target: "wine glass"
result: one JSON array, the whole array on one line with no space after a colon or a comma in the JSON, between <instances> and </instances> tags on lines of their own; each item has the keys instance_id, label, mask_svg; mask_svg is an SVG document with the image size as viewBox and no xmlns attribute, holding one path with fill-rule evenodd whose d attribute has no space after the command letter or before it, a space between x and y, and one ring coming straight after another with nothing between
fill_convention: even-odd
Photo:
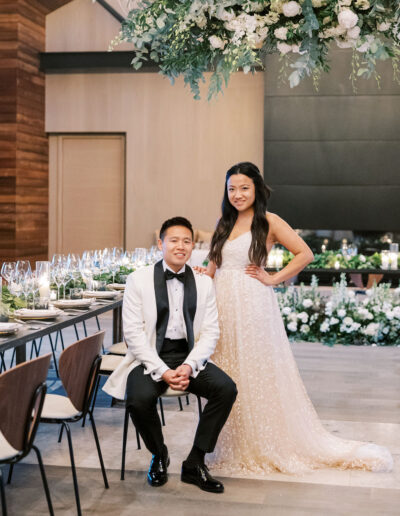
<instances>
[{"instance_id":1,"label":"wine glass","mask_svg":"<svg viewBox=\"0 0 400 516\"><path fill-rule=\"evenodd\" d=\"M4 262L2 265L1 272L1 276L6 280L8 284L10 284L15 275L16 267L16 262Z\"/></svg>"},{"instance_id":2,"label":"wine glass","mask_svg":"<svg viewBox=\"0 0 400 516\"><path fill-rule=\"evenodd\" d=\"M145 248L136 248L135 251L136 258L136 262L137 268L140 268L146 265L147 251L147 249Z\"/></svg>"},{"instance_id":3,"label":"wine glass","mask_svg":"<svg viewBox=\"0 0 400 516\"><path fill-rule=\"evenodd\" d=\"M16 275L21 277L25 276L26 273L31 272L31 266L29 261L25 260L20 260L16 262Z\"/></svg>"},{"instance_id":4,"label":"wine glass","mask_svg":"<svg viewBox=\"0 0 400 516\"><path fill-rule=\"evenodd\" d=\"M92 261L89 255L86 255L86 257L81 259L79 263L79 267L80 273L85 284L87 289L90 290L92 286L92 280L93 276L92 267Z\"/></svg>"}]
</instances>

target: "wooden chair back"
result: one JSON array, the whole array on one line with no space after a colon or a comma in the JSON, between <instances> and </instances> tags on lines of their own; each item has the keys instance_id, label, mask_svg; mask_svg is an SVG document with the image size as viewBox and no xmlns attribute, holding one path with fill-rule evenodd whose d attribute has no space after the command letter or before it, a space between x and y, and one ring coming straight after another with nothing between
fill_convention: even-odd
<instances>
[{"instance_id":1,"label":"wooden chair back","mask_svg":"<svg viewBox=\"0 0 400 516\"><path fill-rule=\"evenodd\" d=\"M24 451L27 446L32 444L39 420L45 393L45 386L51 355L49 354L23 363L5 372L0 375L0 429L7 440L17 451Z\"/></svg>"},{"instance_id":2,"label":"wooden chair back","mask_svg":"<svg viewBox=\"0 0 400 516\"><path fill-rule=\"evenodd\" d=\"M74 343L69 346L61 353L59 361L59 373L61 380L69 398L77 410L84 411L87 398L94 387L95 376L93 366L96 359L100 354L105 332L105 330L85 338Z\"/></svg>"}]
</instances>

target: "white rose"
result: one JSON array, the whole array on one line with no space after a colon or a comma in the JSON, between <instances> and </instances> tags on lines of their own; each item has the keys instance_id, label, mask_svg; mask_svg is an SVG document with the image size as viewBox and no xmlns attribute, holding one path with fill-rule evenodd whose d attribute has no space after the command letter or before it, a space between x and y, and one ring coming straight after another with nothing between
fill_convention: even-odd
<instances>
[{"instance_id":1,"label":"white rose","mask_svg":"<svg viewBox=\"0 0 400 516\"><path fill-rule=\"evenodd\" d=\"M339 309L337 313L340 318L341 316L341 318L345 317L346 313L346 310L342 309Z\"/></svg>"},{"instance_id":2,"label":"white rose","mask_svg":"<svg viewBox=\"0 0 400 516\"><path fill-rule=\"evenodd\" d=\"M287 39L287 35L288 29L285 27L280 27L274 30L274 34L276 38L281 40L285 40Z\"/></svg>"},{"instance_id":3,"label":"white rose","mask_svg":"<svg viewBox=\"0 0 400 516\"><path fill-rule=\"evenodd\" d=\"M384 32L390 29L391 25L391 23L389 22L382 22L377 24L377 30L381 32Z\"/></svg>"},{"instance_id":4,"label":"white rose","mask_svg":"<svg viewBox=\"0 0 400 516\"><path fill-rule=\"evenodd\" d=\"M388 310L385 315L386 315L386 317L388 320L392 320L394 316L394 312L390 310Z\"/></svg>"},{"instance_id":5,"label":"white rose","mask_svg":"<svg viewBox=\"0 0 400 516\"><path fill-rule=\"evenodd\" d=\"M222 39L215 35L213 35L209 37L209 41L212 47L216 49L223 49L225 45L225 43Z\"/></svg>"},{"instance_id":6,"label":"white rose","mask_svg":"<svg viewBox=\"0 0 400 516\"><path fill-rule=\"evenodd\" d=\"M366 261L366 257L362 254L359 255L359 260L363 263L367 262Z\"/></svg>"},{"instance_id":7,"label":"white rose","mask_svg":"<svg viewBox=\"0 0 400 516\"><path fill-rule=\"evenodd\" d=\"M279 52L283 55L285 55L291 51L292 50L292 46L286 43L282 42L278 42L277 44L277 48Z\"/></svg>"},{"instance_id":8,"label":"white rose","mask_svg":"<svg viewBox=\"0 0 400 516\"><path fill-rule=\"evenodd\" d=\"M300 14L302 10L300 4L295 1L290 1L288 2L283 4L282 7L283 14L287 17L292 17L296 16Z\"/></svg>"},{"instance_id":9,"label":"white rose","mask_svg":"<svg viewBox=\"0 0 400 516\"><path fill-rule=\"evenodd\" d=\"M307 322L309 317L307 313L306 312L302 312L298 314L297 313L297 318L301 320L304 324L305 323Z\"/></svg>"},{"instance_id":10,"label":"white rose","mask_svg":"<svg viewBox=\"0 0 400 516\"><path fill-rule=\"evenodd\" d=\"M340 320L334 317L331 317L329 322L330 322L331 325L334 325L338 323L339 321Z\"/></svg>"},{"instance_id":11,"label":"white rose","mask_svg":"<svg viewBox=\"0 0 400 516\"><path fill-rule=\"evenodd\" d=\"M301 325L300 329L301 333L305 333L305 334L309 332L310 330L310 326L306 324L302 324L304 325Z\"/></svg>"},{"instance_id":12,"label":"white rose","mask_svg":"<svg viewBox=\"0 0 400 516\"><path fill-rule=\"evenodd\" d=\"M343 9L338 15L338 21L340 26L346 29L350 29L356 25L358 21L358 17L356 13L349 9Z\"/></svg>"},{"instance_id":13,"label":"white rose","mask_svg":"<svg viewBox=\"0 0 400 516\"><path fill-rule=\"evenodd\" d=\"M285 315L289 315L291 312L291 308L289 307L285 307L282 309L282 313Z\"/></svg>"},{"instance_id":14,"label":"white rose","mask_svg":"<svg viewBox=\"0 0 400 516\"><path fill-rule=\"evenodd\" d=\"M289 330L293 332L297 331L297 324L294 322L292 322L287 325L288 330Z\"/></svg>"},{"instance_id":15,"label":"white rose","mask_svg":"<svg viewBox=\"0 0 400 516\"><path fill-rule=\"evenodd\" d=\"M355 26L347 31L347 37L351 39L358 39L358 38L360 34L360 27L356 25L357 26Z\"/></svg>"},{"instance_id":16,"label":"white rose","mask_svg":"<svg viewBox=\"0 0 400 516\"><path fill-rule=\"evenodd\" d=\"M353 319L350 317L346 317L343 319L343 323L348 326L352 325L353 323Z\"/></svg>"},{"instance_id":17,"label":"white rose","mask_svg":"<svg viewBox=\"0 0 400 516\"><path fill-rule=\"evenodd\" d=\"M330 326L328 321L325 320L321 325L320 327L320 331L323 333L327 332L328 330L329 332L329 326Z\"/></svg>"},{"instance_id":18,"label":"white rose","mask_svg":"<svg viewBox=\"0 0 400 516\"><path fill-rule=\"evenodd\" d=\"M313 301L310 299L304 299L303 303L302 303L305 308L311 307L313 305Z\"/></svg>"}]
</instances>

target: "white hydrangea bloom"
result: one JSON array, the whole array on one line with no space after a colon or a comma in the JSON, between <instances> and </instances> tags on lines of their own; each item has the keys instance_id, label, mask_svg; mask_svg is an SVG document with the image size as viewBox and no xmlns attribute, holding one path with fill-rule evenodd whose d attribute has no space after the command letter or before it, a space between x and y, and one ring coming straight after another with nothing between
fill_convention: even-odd
<instances>
[{"instance_id":1,"label":"white hydrangea bloom","mask_svg":"<svg viewBox=\"0 0 400 516\"><path fill-rule=\"evenodd\" d=\"M287 35L288 29L285 27L280 27L274 30L274 34L276 38L281 40L285 40L287 39Z\"/></svg>"},{"instance_id":2,"label":"white hydrangea bloom","mask_svg":"<svg viewBox=\"0 0 400 516\"><path fill-rule=\"evenodd\" d=\"M390 29L391 25L391 23L389 22L382 22L377 24L377 30L381 32L384 32Z\"/></svg>"},{"instance_id":3,"label":"white hydrangea bloom","mask_svg":"<svg viewBox=\"0 0 400 516\"><path fill-rule=\"evenodd\" d=\"M277 44L277 48L282 55L285 55L291 51L292 51L292 45L290 45L284 42L279 41Z\"/></svg>"},{"instance_id":4,"label":"white hydrangea bloom","mask_svg":"<svg viewBox=\"0 0 400 516\"><path fill-rule=\"evenodd\" d=\"M291 312L291 308L286 306L287 307L285 307L282 309L282 313L285 315L289 315Z\"/></svg>"},{"instance_id":5,"label":"white hydrangea bloom","mask_svg":"<svg viewBox=\"0 0 400 516\"><path fill-rule=\"evenodd\" d=\"M300 14L302 10L300 5L298 2L294 1L290 1L288 2L283 4L282 6L282 10L283 14L287 17L292 17L296 16Z\"/></svg>"},{"instance_id":6,"label":"white hydrangea bloom","mask_svg":"<svg viewBox=\"0 0 400 516\"><path fill-rule=\"evenodd\" d=\"M357 25L358 19L358 17L356 13L349 9L344 9L338 13L338 21L340 26L348 30Z\"/></svg>"},{"instance_id":7,"label":"white hydrangea bloom","mask_svg":"<svg viewBox=\"0 0 400 516\"><path fill-rule=\"evenodd\" d=\"M310 332L310 326L306 324L302 324L304 325L301 325L300 329L301 333L302 333L306 334Z\"/></svg>"},{"instance_id":8,"label":"white hydrangea bloom","mask_svg":"<svg viewBox=\"0 0 400 516\"><path fill-rule=\"evenodd\" d=\"M297 318L302 322L304 323L308 322L309 317L307 313L305 312L301 312L297 314Z\"/></svg>"},{"instance_id":9,"label":"white hydrangea bloom","mask_svg":"<svg viewBox=\"0 0 400 516\"><path fill-rule=\"evenodd\" d=\"M225 42L219 37L215 35L213 35L209 37L209 41L211 46L216 49L223 49L225 45Z\"/></svg>"},{"instance_id":10,"label":"white hydrangea bloom","mask_svg":"<svg viewBox=\"0 0 400 516\"><path fill-rule=\"evenodd\" d=\"M303 304L304 307L307 308L311 307L313 305L313 301L312 300L307 298L308 299L304 299L302 304Z\"/></svg>"},{"instance_id":11,"label":"white hydrangea bloom","mask_svg":"<svg viewBox=\"0 0 400 516\"><path fill-rule=\"evenodd\" d=\"M346 316L346 310L344 309L339 309L337 313L339 317L343 318L344 317Z\"/></svg>"}]
</instances>

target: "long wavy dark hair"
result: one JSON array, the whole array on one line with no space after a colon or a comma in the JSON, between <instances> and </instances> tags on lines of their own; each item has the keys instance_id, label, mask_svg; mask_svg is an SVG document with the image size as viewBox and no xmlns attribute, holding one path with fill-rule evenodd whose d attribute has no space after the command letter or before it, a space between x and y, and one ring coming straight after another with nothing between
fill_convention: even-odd
<instances>
[{"instance_id":1,"label":"long wavy dark hair","mask_svg":"<svg viewBox=\"0 0 400 516\"><path fill-rule=\"evenodd\" d=\"M222 263L222 249L225 243L232 231L238 217L238 210L230 203L228 195L228 181L231 176L235 174L242 174L247 176L253 181L255 188L255 200L253 204L254 215L251 226L252 240L249 252L249 261L259 266L265 266L267 259L267 252L266 243L269 227L266 217L267 205L267 201L271 193L271 189L265 185L264 181L257 166L249 162L242 162L235 165L228 170L226 174L224 193L222 204L222 215L218 223L212 238L210 248L209 259L215 263L219 268Z\"/></svg>"}]
</instances>

